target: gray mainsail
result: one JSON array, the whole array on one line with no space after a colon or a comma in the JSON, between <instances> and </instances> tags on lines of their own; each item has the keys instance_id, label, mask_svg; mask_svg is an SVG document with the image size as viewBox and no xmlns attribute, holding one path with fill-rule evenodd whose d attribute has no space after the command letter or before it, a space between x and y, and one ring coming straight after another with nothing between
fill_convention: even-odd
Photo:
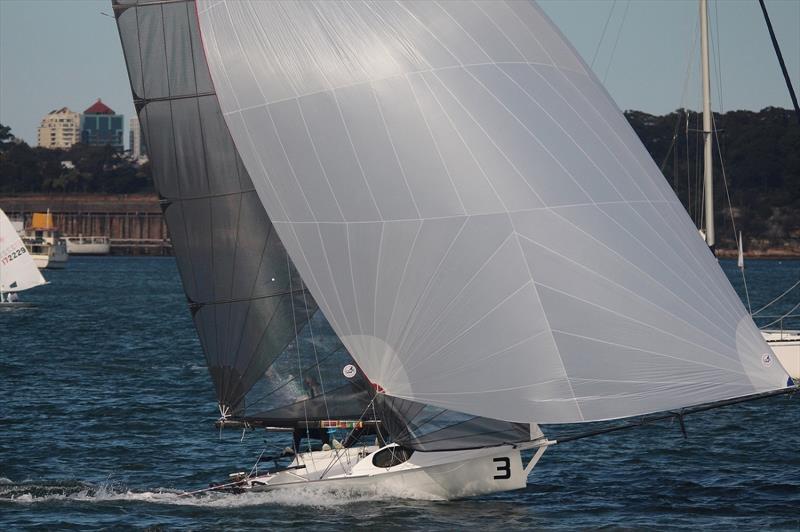
<instances>
[{"instance_id":1,"label":"gray mainsail","mask_svg":"<svg viewBox=\"0 0 800 532\"><path fill-rule=\"evenodd\" d=\"M238 417L264 416L286 422L359 416L370 398L362 377L348 383L329 376L353 360L339 345L318 345L313 322L325 321L286 253L238 155L221 114L200 41L194 1L159 2L118 0L113 3L135 103L149 151L156 188L159 193L183 284L223 415ZM313 397L313 388L328 385L326 402Z\"/></svg>"}]
</instances>

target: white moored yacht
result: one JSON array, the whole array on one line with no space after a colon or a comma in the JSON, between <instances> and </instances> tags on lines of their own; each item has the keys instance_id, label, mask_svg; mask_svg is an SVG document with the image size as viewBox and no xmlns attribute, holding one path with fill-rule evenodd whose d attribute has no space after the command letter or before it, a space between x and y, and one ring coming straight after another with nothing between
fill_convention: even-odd
<instances>
[{"instance_id":1,"label":"white moored yacht","mask_svg":"<svg viewBox=\"0 0 800 532\"><path fill-rule=\"evenodd\" d=\"M66 247L68 255L108 255L110 252L110 239L106 236L87 236L79 235L77 236L64 236L63 239L66 243Z\"/></svg>"},{"instance_id":2,"label":"white moored yacht","mask_svg":"<svg viewBox=\"0 0 800 532\"><path fill-rule=\"evenodd\" d=\"M60 235L58 229L54 226L52 215L48 209L48 213L33 213L31 225L24 230L22 239L35 263L39 269L60 269L66 267L68 256L66 244Z\"/></svg>"}]
</instances>

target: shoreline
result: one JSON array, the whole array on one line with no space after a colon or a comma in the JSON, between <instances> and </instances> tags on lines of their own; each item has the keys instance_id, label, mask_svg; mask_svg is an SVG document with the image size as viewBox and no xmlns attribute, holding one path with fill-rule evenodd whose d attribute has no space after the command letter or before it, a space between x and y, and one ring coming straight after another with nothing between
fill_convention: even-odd
<instances>
[{"instance_id":1,"label":"shoreline","mask_svg":"<svg viewBox=\"0 0 800 532\"><path fill-rule=\"evenodd\" d=\"M767 248L767 249L747 251L744 252L744 260L800 260L800 250L792 249L787 250L780 248ZM718 259L738 259L738 250L734 249L716 249L716 255Z\"/></svg>"},{"instance_id":2,"label":"shoreline","mask_svg":"<svg viewBox=\"0 0 800 532\"><path fill-rule=\"evenodd\" d=\"M0 196L0 206L7 214L20 216L27 219L32 212L52 212L63 235L75 236L79 234L105 236L114 239L160 241L170 241L164 221L158 195L152 192L125 194L25 194ZM781 243L757 239L758 245L748 250L745 241L745 260L800 260L800 239L792 238ZM716 249L716 256L721 259L736 259L738 255L737 249L725 247Z\"/></svg>"}]
</instances>

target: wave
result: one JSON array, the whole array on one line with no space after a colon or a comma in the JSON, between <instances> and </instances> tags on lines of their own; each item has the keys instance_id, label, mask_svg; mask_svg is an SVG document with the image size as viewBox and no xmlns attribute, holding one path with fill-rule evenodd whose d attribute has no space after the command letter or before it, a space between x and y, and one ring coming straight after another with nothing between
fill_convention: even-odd
<instances>
[{"instance_id":1,"label":"wave","mask_svg":"<svg viewBox=\"0 0 800 532\"><path fill-rule=\"evenodd\" d=\"M168 488L157 488L150 490L133 490L119 484L93 484L79 481L47 482L28 481L17 483L0 477L0 504L24 504L29 505L58 502L73 504L115 502L134 502L154 504L219 508L233 508L264 505L296 507L329 508L356 503L406 498L407 494L384 489L338 489L303 486L264 492L229 493L214 491L199 493L190 493Z\"/></svg>"}]
</instances>

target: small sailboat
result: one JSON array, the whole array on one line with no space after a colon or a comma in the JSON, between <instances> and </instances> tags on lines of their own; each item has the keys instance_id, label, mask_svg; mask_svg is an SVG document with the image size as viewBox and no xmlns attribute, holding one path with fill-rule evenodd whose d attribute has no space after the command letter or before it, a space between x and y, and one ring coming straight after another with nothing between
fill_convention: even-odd
<instances>
[{"instance_id":1,"label":"small sailboat","mask_svg":"<svg viewBox=\"0 0 800 532\"><path fill-rule=\"evenodd\" d=\"M67 246L53 222L53 217L48 208L47 213L33 213L30 227L25 229L23 239L28 251L37 267L41 269L65 269L68 259Z\"/></svg>"},{"instance_id":2,"label":"small sailboat","mask_svg":"<svg viewBox=\"0 0 800 532\"><path fill-rule=\"evenodd\" d=\"M277 451L262 453L251 470L236 473L212 488L239 491L309 487L384 490L403 497L449 499L521 488L548 447L577 437L548 439L540 424L581 423L645 416L648 420L675 418L700 410L795 391L711 253L661 174L597 78L536 4L521 2L291 2L114 0L114 9L133 93L187 299L216 390L221 427L262 428L285 438Z\"/></svg>"},{"instance_id":3,"label":"small sailboat","mask_svg":"<svg viewBox=\"0 0 800 532\"><path fill-rule=\"evenodd\" d=\"M31 303L20 301L17 294L23 291L46 283L13 225L6 214L0 208L0 309L31 307Z\"/></svg>"}]
</instances>

